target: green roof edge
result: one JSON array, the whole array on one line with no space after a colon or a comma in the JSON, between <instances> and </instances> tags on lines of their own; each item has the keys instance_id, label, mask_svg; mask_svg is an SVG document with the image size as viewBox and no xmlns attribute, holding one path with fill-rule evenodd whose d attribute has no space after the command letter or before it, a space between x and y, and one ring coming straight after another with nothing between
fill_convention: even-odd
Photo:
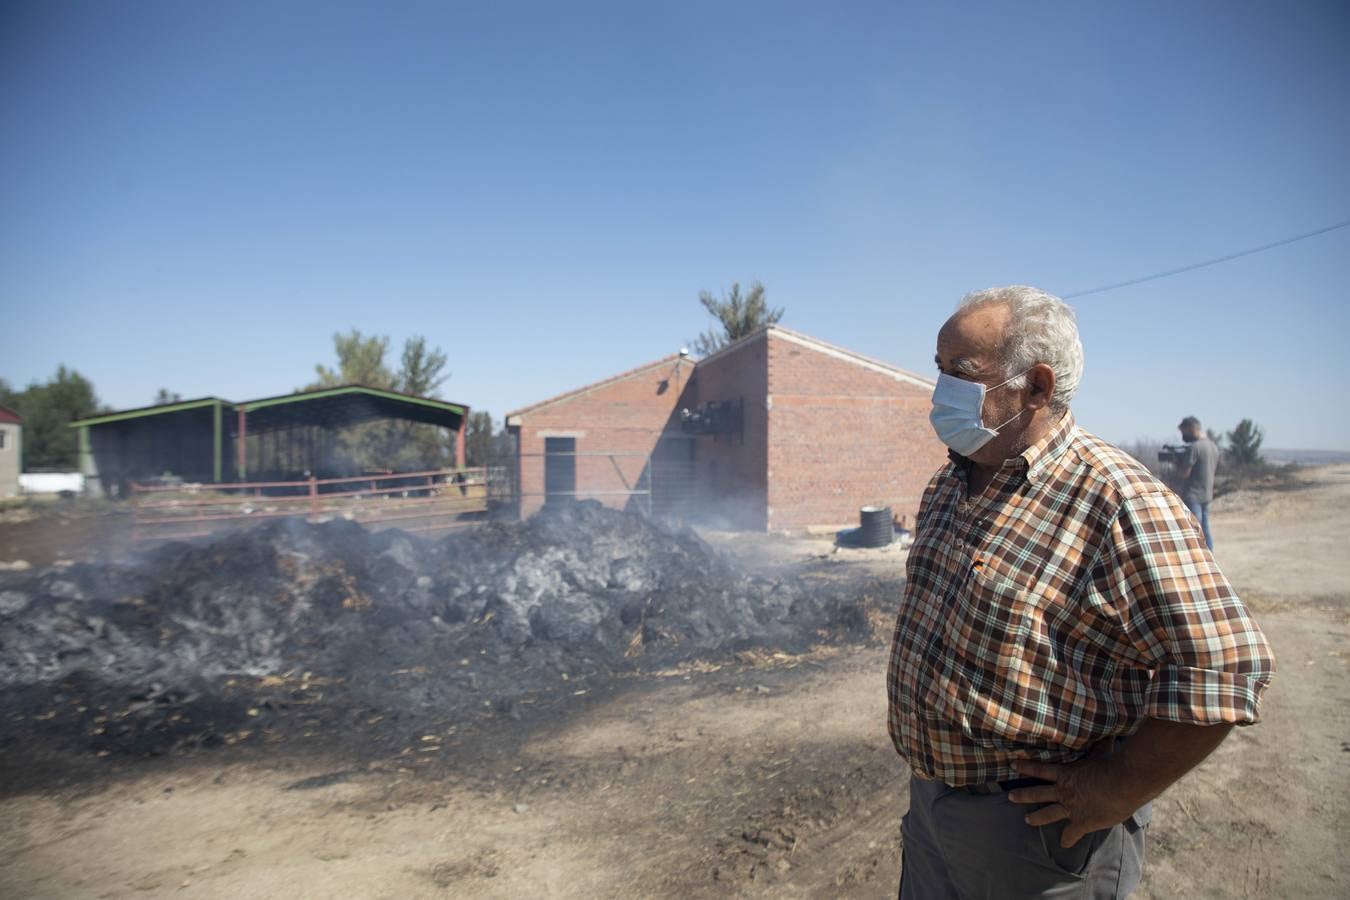
<instances>
[{"instance_id":1,"label":"green roof edge","mask_svg":"<svg viewBox=\"0 0 1350 900\"><path fill-rule=\"evenodd\" d=\"M69 427L80 427L103 424L155 415L178 412L220 404L226 404L230 403L217 398L207 398L199 400L191 401L98 416L75 420L69 423Z\"/></svg>"},{"instance_id":2,"label":"green roof edge","mask_svg":"<svg viewBox=\"0 0 1350 900\"><path fill-rule=\"evenodd\" d=\"M338 395L357 393L366 394L388 399L405 402L445 411L453 412L461 416L465 415L465 408L461 405L390 391L362 386L345 386L330 389L294 394L273 398L236 404L236 408L242 408L246 413L273 406Z\"/></svg>"}]
</instances>

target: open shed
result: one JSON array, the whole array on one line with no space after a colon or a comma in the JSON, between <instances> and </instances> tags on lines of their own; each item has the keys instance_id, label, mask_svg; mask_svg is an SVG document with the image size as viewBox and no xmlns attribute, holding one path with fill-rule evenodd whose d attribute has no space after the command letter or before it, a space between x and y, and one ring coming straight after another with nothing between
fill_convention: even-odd
<instances>
[{"instance_id":1,"label":"open shed","mask_svg":"<svg viewBox=\"0 0 1350 900\"><path fill-rule=\"evenodd\" d=\"M209 397L111 413L72 422L79 431L81 471L106 491L117 494L128 481L149 481L169 475L187 482L218 483L260 478L283 480L308 476L325 477L359 474L338 469L334 453L339 429L377 420L389 420L432 425L455 433L455 466L464 466L464 427L469 409L466 405L359 385L348 385L239 402Z\"/></svg>"}]
</instances>

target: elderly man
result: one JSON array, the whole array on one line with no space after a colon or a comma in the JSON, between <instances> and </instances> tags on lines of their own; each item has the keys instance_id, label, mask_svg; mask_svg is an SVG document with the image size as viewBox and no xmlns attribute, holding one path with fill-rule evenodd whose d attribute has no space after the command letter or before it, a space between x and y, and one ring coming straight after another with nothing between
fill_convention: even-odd
<instances>
[{"instance_id":1,"label":"elderly man","mask_svg":"<svg viewBox=\"0 0 1350 900\"><path fill-rule=\"evenodd\" d=\"M1252 724L1275 665L1266 640L1215 564L1180 500L1132 457L1077 427L1068 407L1081 379L1083 355L1073 311L1058 298L1029 287L1008 287L968 295L939 332L931 422L952 453L928 486L919 513L888 673L889 727L893 742L912 770L909 811L903 818L902 898L1125 897L1140 881L1151 800L1216 748L1234 725Z\"/></svg>"}]
</instances>

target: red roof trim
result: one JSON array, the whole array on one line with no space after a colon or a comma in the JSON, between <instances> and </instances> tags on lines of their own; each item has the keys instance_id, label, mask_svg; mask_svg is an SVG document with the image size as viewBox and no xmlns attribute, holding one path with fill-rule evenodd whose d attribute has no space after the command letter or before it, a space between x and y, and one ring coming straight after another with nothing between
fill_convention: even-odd
<instances>
[{"instance_id":1,"label":"red roof trim","mask_svg":"<svg viewBox=\"0 0 1350 900\"><path fill-rule=\"evenodd\" d=\"M15 424L22 424L23 420L19 414L4 406L0 406L0 423Z\"/></svg>"}]
</instances>

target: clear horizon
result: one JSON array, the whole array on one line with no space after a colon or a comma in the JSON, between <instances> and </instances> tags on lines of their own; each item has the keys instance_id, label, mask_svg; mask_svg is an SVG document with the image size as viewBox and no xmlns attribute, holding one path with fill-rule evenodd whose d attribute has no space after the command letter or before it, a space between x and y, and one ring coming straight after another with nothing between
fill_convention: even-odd
<instances>
[{"instance_id":1,"label":"clear horizon","mask_svg":"<svg viewBox=\"0 0 1350 900\"><path fill-rule=\"evenodd\" d=\"M502 414L673 352L709 325L696 295L759 279L787 327L927 375L936 331L963 293L996 284L1027 283L1067 295L1258 246L1349 219L1350 8L1334 1L1283 6L1248 3L939 7L880 4L496 5L241 3L219 6L23 2L0 11L0 189L8 200L0 225L1 376L18 389L66 364L91 379L102 402L119 409L149 405L157 389L238 399L280 394L312 381L315 364L332 362L332 333L352 328L392 337L391 351L418 333L450 354L444 398ZM1085 427L1113 441L1172 440L1184 414L1223 432L1250 417L1271 447L1350 452L1348 307L1339 297L1350 271L1350 228L1228 262L1071 301L1079 315L1088 365L1074 413Z\"/></svg>"}]
</instances>

